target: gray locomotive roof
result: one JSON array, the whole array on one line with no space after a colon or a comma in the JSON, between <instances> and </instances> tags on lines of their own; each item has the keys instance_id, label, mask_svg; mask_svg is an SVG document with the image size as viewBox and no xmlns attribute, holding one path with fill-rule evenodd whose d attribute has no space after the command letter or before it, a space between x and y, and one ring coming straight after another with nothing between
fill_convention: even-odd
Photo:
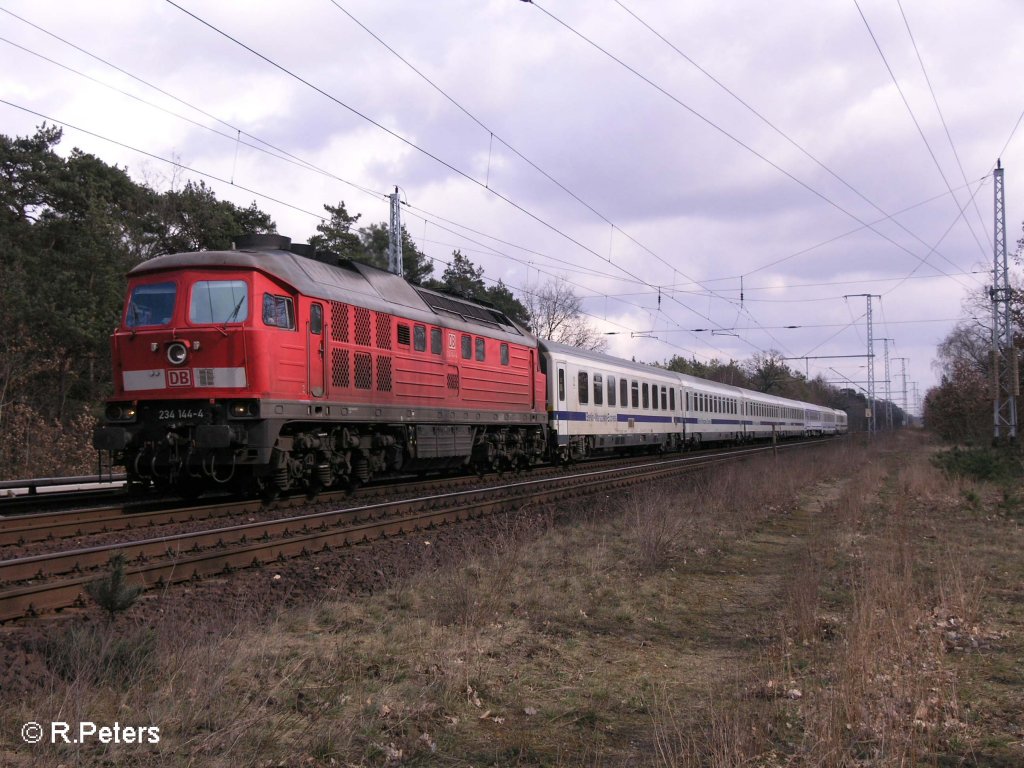
<instances>
[{"instance_id":1,"label":"gray locomotive roof","mask_svg":"<svg viewBox=\"0 0 1024 768\"><path fill-rule=\"evenodd\" d=\"M206 251L177 253L155 257L139 264L128 272L130 276L165 270L237 268L259 270L293 287L304 295L362 306L375 311L394 313L397 307L403 308L402 314L412 320L437 324L442 317L446 326L463 329L479 333L482 325L488 329L488 334L523 343L531 339L528 334L500 312L472 302L414 286L398 275L356 262L341 260L335 265L297 254L287 250L240 249L228 251Z\"/></svg>"}]
</instances>

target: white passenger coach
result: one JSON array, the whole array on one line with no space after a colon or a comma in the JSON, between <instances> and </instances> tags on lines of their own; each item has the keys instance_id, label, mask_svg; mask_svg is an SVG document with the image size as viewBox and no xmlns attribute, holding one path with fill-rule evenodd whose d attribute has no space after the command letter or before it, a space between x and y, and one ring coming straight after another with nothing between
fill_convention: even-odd
<instances>
[{"instance_id":1,"label":"white passenger coach","mask_svg":"<svg viewBox=\"0 0 1024 768\"><path fill-rule=\"evenodd\" d=\"M664 452L714 443L737 444L758 439L840 434L846 432L846 412L821 406L760 393L540 339L541 358L547 378L550 428L564 460L579 460L595 453L643 448Z\"/></svg>"}]
</instances>

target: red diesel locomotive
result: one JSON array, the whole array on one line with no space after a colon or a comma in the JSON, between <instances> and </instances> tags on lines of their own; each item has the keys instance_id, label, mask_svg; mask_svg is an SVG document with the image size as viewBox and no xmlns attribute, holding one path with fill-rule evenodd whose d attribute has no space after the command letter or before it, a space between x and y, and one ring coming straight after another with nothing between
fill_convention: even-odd
<instances>
[{"instance_id":1,"label":"red diesel locomotive","mask_svg":"<svg viewBox=\"0 0 1024 768\"><path fill-rule=\"evenodd\" d=\"M528 466L544 458L547 444L545 381L536 339L498 310L408 284L401 276L321 253L276 234L240 238L235 250L169 254L141 263L129 272L124 314L111 340L115 394L108 402L104 424L95 431L94 446L110 452L114 464L124 464L132 486L160 486L189 496L216 485L274 493L296 487L312 492L388 474L442 470L470 465L480 468Z\"/></svg>"}]
</instances>

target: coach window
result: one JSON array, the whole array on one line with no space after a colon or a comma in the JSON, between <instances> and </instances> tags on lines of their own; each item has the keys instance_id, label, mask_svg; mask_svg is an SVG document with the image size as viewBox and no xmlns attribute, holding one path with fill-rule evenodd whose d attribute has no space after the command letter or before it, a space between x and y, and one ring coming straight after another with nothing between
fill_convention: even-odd
<instances>
[{"instance_id":1,"label":"coach window","mask_svg":"<svg viewBox=\"0 0 1024 768\"><path fill-rule=\"evenodd\" d=\"M422 325L415 325L414 327L413 340L414 350L418 352L422 352L426 350L426 327Z\"/></svg>"},{"instance_id":2,"label":"coach window","mask_svg":"<svg viewBox=\"0 0 1024 768\"><path fill-rule=\"evenodd\" d=\"M295 328L295 319L292 298L265 293L263 300L263 321L265 325L292 330Z\"/></svg>"},{"instance_id":3,"label":"coach window","mask_svg":"<svg viewBox=\"0 0 1024 768\"><path fill-rule=\"evenodd\" d=\"M607 402L608 406L613 407L616 405L616 395L615 378L611 376L608 376L607 381Z\"/></svg>"},{"instance_id":4,"label":"coach window","mask_svg":"<svg viewBox=\"0 0 1024 768\"><path fill-rule=\"evenodd\" d=\"M649 384L645 382L642 385L642 407L647 410L650 406L649 388Z\"/></svg>"},{"instance_id":5,"label":"coach window","mask_svg":"<svg viewBox=\"0 0 1024 768\"><path fill-rule=\"evenodd\" d=\"M668 407L667 388L661 386L661 409L665 411Z\"/></svg>"},{"instance_id":6,"label":"coach window","mask_svg":"<svg viewBox=\"0 0 1024 768\"><path fill-rule=\"evenodd\" d=\"M464 334L461 339L461 357L468 360L472 358L472 337Z\"/></svg>"},{"instance_id":7,"label":"coach window","mask_svg":"<svg viewBox=\"0 0 1024 768\"><path fill-rule=\"evenodd\" d=\"M400 323L397 326L397 341L399 345L405 346L409 346L411 339L410 330L410 326L406 324Z\"/></svg>"},{"instance_id":8,"label":"coach window","mask_svg":"<svg viewBox=\"0 0 1024 768\"><path fill-rule=\"evenodd\" d=\"M315 303L311 305L310 314L310 333L314 335L321 335L323 327L323 308L321 304Z\"/></svg>"},{"instance_id":9,"label":"coach window","mask_svg":"<svg viewBox=\"0 0 1024 768\"><path fill-rule=\"evenodd\" d=\"M669 388L669 408L674 412L676 409L676 397L675 393L676 391L674 387Z\"/></svg>"},{"instance_id":10,"label":"coach window","mask_svg":"<svg viewBox=\"0 0 1024 768\"><path fill-rule=\"evenodd\" d=\"M584 405L588 403L588 388L589 384L588 379L588 374L581 370L578 374L578 397L580 405Z\"/></svg>"},{"instance_id":11,"label":"coach window","mask_svg":"<svg viewBox=\"0 0 1024 768\"><path fill-rule=\"evenodd\" d=\"M566 393L565 370L559 367L557 380L558 382L558 398L559 402L565 402Z\"/></svg>"},{"instance_id":12,"label":"coach window","mask_svg":"<svg viewBox=\"0 0 1024 768\"><path fill-rule=\"evenodd\" d=\"M603 374L594 374L593 381L593 390L594 394L593 401L594 405L603 405Z\"/></svg>"},{"instance_id":13,"label":"coach window","mask_svg":"<svg viewBox=\"0 0 1024 768\"><path fill-rule=\"evenodd\" d=\"M619 399L623 408L628 407L629 403L629 387L627 379L621 379L619 384L620 392L619 390L620 397Z\"/></svg>"},{"instance_id":14,"label":"coach window","mask_svg":"<svg viewBox=\"0 0 1024 768\"><path fill-rule=\"evenodd\" d=\"M485 339L478 337L475 340L476 360L481 362L485 361Z\"/></svg>"},{"instance_id":15,"label":"coach window","mask_svg":"<svg viewBox=\"0 0 1024 768\"><path fill-rule=\"evenodd\" d=\"M500 343L500 364L507 367L510 363L509 345L506 343Z\"/></svg>"},{"instance_id":16,"label":"coach window","mask_svg":"<svg viewBox=\"0 0 1024 768\"><path fill-rule=\"evenodd\" d=\"M431 354L438 355L442 355L442 332L440 328L430 328L430 350Z\"/></svg>"},{"instance_id":17,"label":"coach window","mask_svg":"<svg viewBox=\"0 0 1024 768\"><path fill-rule=\"evenodd\" d=\"M651 386L652 396L652 409L657 410L658 408L658 392L659 388L656 384Z\"/></svg>"},{"instance_id":18,"label":"coach window","mask_svg":"<svg viewBox=\"0 0 1024 768\"><path fill-rule=\"evenodd\" d=\"M631 402L633 408L639 408L639 383L635 380L631 382Z\"/></svg>"}]
</instances>

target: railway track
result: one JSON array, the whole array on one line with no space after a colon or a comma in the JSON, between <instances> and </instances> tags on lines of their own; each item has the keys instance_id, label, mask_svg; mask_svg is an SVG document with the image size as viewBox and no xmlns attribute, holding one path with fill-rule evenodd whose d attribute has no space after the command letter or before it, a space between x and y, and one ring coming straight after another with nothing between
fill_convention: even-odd
<instances>
[{"instance_id":1,"label":"railway track","mask_svg":"<svg viewBox=\"0 0 1024 768\"><path fill-rule=\"evenodd\" d=\"M561 502L577 497L606 492L772 451L771 447L755 447L708 455L690 455L606 468L588 468L573 473L523 479L490 487L434 493L396 500L222 526L190 532L57 551L0 561L0 622L80 604L87 584L99 577L115 554L125 558L127 582L149 589L390 536L456 523L496 512ZM107 526L110 520L100 518L53 523L57 526ZM38 525L0 530L0 534L45 530L43 520ZM132 531L140 525L138 516L113 516ZM152 513L158 515L195 516L200 508ZM815 442L780 445L778 450L796 450ZM218 517L217 505L206 505L209 519ZM450 488L451 478L443 482Z\"/></svg>"}]
</instances>

